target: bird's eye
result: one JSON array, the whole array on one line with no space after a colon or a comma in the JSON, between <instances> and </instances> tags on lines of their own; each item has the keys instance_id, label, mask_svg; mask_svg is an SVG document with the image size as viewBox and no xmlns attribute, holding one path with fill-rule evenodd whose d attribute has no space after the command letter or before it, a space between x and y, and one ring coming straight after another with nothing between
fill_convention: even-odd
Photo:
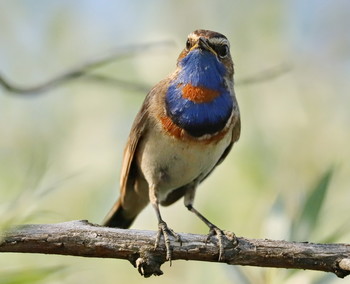
<instances>
[{"instance_id":1,"label":"bird's eye","mask_svg":"<svg viewBox=\"0 0 350 284\"><path fill-rule=\"evenodd\" d=\"M217 53L221 59L222 58L223 58L227 56L229 52L229 49L227 45L225 43L224 45L219 45L216 49Z\"/></svg>"},{"instance_id":2,"label":"bird's eye","mask_svg":"<svg viewBox=\"0 0 350 284\"><path fill-rule=\"evenodd\" d=\"M189 39L186 41L186 49L189 50L191 46L191 43Z\"/></svg>"}]
</instances>

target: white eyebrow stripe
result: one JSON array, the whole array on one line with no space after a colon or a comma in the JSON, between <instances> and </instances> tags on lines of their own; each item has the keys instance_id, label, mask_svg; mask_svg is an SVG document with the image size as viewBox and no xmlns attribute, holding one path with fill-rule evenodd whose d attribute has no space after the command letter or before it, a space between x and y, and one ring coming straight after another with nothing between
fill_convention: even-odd
<instances>
[{"instance_id":1,"label":"white eyebrow stripe","mask_svg":"<svg viewBox=\"0 0 350 284\"><path fill-rule=\"evenodd\" d=\"M209 43L213 44L214 45L222 45L226 44L226 45L230 46L229 42L228 40L224 38L219 38L216 37L208 39Z\"/></svg>"},{"instance_id":2,"label":"white eyebrow stripe","mask_svg":"<svg viewBox=\"0 0 350 284\"><path fill-rule=\"evenodd\" d=\"M200 38L199 37L197 34L193 33L191 33L188 37L188 38L193 40L196 41Z\"/></svg>"},{"instance_id":3,"label":"white eyebrow stripe","mask_svg":"<svg viewBox=\"0 0 350 284\"><path fill-rule=\"evenodd\" d=\"M213 45L224 45L224 44L228 45L229 48L230 46L230 44L228 40L227 39L222 37L223 38L218 37L214 37L212 38L208 38L209 43ZM194 41L195 43L199 38L200 36L194 33L192 33L187 37L190 39Z\"/></svg>"}]
</instances>

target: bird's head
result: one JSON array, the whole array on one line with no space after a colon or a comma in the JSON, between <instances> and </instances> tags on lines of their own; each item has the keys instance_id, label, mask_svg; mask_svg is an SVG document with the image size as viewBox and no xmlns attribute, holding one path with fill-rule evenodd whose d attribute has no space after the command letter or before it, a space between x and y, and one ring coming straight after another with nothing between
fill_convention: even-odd
<instances>
[{"instance_id":1,"label":"bird's head","mask_svg":"<svg viewBox=\"0 0 350 284\"><path fill-rule=\"evenodd\" d=\"M227 38L222 34L212 31L199 29L201 30L196 30L188 35L185 47L179 56L178 61L178 66L183 67L187 67L197 71L198 69L215 67L225 76L232 78L234 71L233 63L230 52L230 44Z\"/></svg>"}]
</instances>

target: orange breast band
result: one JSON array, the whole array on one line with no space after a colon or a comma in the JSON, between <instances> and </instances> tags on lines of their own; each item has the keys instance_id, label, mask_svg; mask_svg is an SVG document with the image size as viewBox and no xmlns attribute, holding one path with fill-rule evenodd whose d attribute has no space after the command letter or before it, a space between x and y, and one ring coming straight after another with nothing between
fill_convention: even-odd
<instances>
[{"instance_id":1,"label":"orange breast band","mask_svg":"<svg viewBox=\"0 0 350 284\"><path fill-rule=\"evenodd\" d=\"M222 139L227 133L229 129L228 127L225 128L221 131L213 135L207 135L209 136L203 138L199 138L193 137L187 134L185 130L178 126L168 117L164 115L165 116L160 116L160 120L164 130L171 136L172 136L178 139L186 141L191 142L195 141L196 143L200 142L204 144L215 143L216 143Z\"/></svg>"},{"instance_id":2,"label":"orange breast band","mask_svg":"<svg viewBox=\"0 0 350 284\"><path fill-rule=\"evenodd\" d=\"M182 97L191 101L195 103L206 103L210 102L218 96L221 94L219 92L208 88L202 87L197 87L193 86L190 84L186 84L182 89Z\"/></svg>"}]
</instances>

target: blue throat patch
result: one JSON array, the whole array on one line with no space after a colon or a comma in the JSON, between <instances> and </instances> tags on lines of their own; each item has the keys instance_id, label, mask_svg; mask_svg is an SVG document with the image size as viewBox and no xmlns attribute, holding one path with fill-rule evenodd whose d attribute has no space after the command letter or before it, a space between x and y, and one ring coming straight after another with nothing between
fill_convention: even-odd
<instances>
[{"instance_id":1,"label":"blue throat patch","mask_svg":"<svg viewBox=\"0 0 350 284\"><path fill-rule=\"evenodd\" d=\"M231 95L224 84L224 78L226 71L224 65L211 53L207 51L203 51L196 49L191 52L179 62L181 69L176 79L172 81L167 91L165 99L167 114L175 124L184 129L191 135L195 137L199 137L208 134L214 134L224 128L231 114L233 107L233 100ZM218 96L208 102L197 103L188 99L183 97L182 90L187 84L197 87L203 87L219 92Z\"/></svg>"}]
</instances>

